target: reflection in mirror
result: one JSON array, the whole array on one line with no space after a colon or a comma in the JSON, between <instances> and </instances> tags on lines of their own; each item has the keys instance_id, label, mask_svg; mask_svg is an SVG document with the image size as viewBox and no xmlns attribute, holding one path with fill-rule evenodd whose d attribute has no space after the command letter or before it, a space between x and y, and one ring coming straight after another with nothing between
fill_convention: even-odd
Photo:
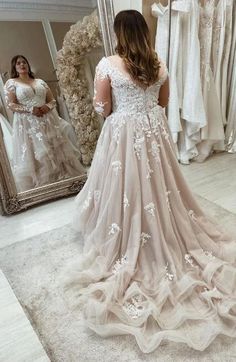
<instances>
[{"instance_id":1,"label":"reflection in mirror","mask_svg":"<svg viewBox=\"0 0 236 362\"><path fill-rule=\"evenodd\" d=\"M0 32L0 41L2 54L0 67L1 71L1 123L5 144L18 192L46 185L58 181L84 174L85 170L81 163L81 156L77 136L70 122L66 105L60 90L48 47L43 27L41 22L4 21L0 23L0 28L5 30ZM63 37L71 24L65 23L52 23L52 29L58 47L62 44ZM17 52L22 56L16 56Z\"/></svg>"}]
</instances>

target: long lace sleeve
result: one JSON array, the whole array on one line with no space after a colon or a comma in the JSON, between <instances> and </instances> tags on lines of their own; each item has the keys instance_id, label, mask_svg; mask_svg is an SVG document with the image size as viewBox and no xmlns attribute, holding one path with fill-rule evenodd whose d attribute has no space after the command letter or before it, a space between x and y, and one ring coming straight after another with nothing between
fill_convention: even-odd
<instances>
[{"instance_id":1,"label":"long lace sleeve","mask_svg":"<svg viewBox=\"0 0 236 362\"><path fill-rule=\"evenodd\" d=\"M51 90L45 81L41 80L41 82L46 89L47 90L46 97L46 101L45 105L51 110L56 107L56 101L53 95Z\"/></svg>"},{"instance_id":2,"label":"long lace sleeve","mask_svg":"<svg viewBox=\"0 0 236 362\"><path fill-rule=\"evenodd\" d=\"M32 106L23 105L19 103L18 102L16 95L16 93L14 81L13 79L9 79L4 86L4 92L5 96L6 104L9 109L14 112L25 113L31 113L33 108Z\"/></svg>"},{"instance_id":3,"label":"long lace sleeve","mask_svg":"<svg viewBox=\"0 0 236 362\"><path fill-rule=\"evenodd\" d=\"M99 114L104 117L106 117L111 113L112 109L112 108L111 85L107 67L106 58L103 58L99 63L96 69L94 83L94 95L93 102L94 108L98 114Z\"/></svg>"}]
</instances>

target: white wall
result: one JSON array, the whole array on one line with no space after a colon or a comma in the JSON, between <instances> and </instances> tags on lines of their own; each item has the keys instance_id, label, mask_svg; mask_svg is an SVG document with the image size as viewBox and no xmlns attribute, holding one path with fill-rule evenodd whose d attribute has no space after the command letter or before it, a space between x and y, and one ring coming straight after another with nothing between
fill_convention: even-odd
<instances>
[{"instance_id":1,"label":"white wall","mask_svg":"<svg viewBox=\"0 0 236 362\"><path fill-rule=\"evenodd\" d=\"M142 13L142 0L113 0L114 10L116 15L120 10L134 9Z\"/></svg>"}]
</instances>

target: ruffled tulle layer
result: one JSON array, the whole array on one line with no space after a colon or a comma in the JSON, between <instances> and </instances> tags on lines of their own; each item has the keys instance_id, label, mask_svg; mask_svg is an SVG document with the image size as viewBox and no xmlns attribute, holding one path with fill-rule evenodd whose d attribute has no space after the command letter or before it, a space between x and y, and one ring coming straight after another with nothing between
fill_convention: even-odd
<instances>
[{"instance_id":1,"label":"ruffled tulle layer","mask_svg":"<svg viewBox=\"0 0 236 362\"><path fill-rule=\"evenodd\" d=\"M182 342L197 350L203 350L220 334L236 336L236 241L227 235L211 220L204 215L187 186L178 166L163 111L158 107L142 118L115 114L107 118L100 138L88 180L83 190L77 197L77 209L75 217L75 226L85 236L84 252L67 273L66 293L73 308L82 307L87 325L98 334L105 337L116 335L129 334L133 335L142 351L148 353L158 347L162 340ZM137 126L140 122L145 138L137 137Z\"/></svg>"}]
</instances>

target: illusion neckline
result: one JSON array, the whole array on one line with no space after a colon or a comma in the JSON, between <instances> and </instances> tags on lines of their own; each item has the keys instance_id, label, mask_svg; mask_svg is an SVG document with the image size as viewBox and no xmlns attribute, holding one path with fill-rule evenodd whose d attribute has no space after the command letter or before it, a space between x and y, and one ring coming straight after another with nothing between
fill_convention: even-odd
<instances>
[{"instance_id":1,"label":"illusion neckline","mask_svg":"<svg viewBox=\"0 0 236 362\"><path fill-rule=\"evenodd\" d=\"M112 68L122 76L123 78L124 79L131 82L134 86L145 92L152 87L158 84L158 82L162 79L160 78L157 80L158 81L145 88L143 88L132 79L128 74L128 73L125 74L106 57L103 58L108 62L108 63L111 69Z\"/></svg>"}]
</instances>

